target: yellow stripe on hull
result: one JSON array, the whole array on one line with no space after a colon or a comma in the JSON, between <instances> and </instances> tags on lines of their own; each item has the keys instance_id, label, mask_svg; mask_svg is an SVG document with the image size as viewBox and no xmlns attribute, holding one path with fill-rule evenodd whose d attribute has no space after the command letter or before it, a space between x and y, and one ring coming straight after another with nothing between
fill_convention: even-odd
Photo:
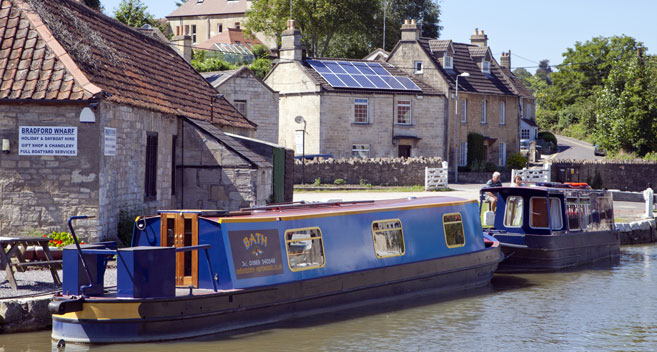
<instances>
[{"instance_id":1,"label":"yellow stripe on hull","mask_svg":"<svg viewBox=\"0 0 657 352\"><path fill-rule=\"evenodd\" d=\"M126 302L110 303L90 303L84 302L82 311L72 312L66 313L61 315L55 314L52 316L63 319L82 320L102 320L125 319L141 319L139 312L140 303L130 303Z\"/></svg>"}]
</instances>

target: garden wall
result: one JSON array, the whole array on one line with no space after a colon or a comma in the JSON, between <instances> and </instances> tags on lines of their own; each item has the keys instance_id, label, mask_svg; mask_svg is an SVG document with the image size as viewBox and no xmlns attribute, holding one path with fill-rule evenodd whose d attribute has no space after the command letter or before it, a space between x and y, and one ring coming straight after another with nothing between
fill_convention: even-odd
<instances>
[{"instance_id":1,"label":"garden wall","mask_svg":"<svg viewBox=\"0 0 657 352\"><path fill-rule=\"evenodd\" d=\"M395 186L412 185L424 185L425 167L436 168L441 168L442 159L438 157L417 157L415 158L376 158L370 159L352 158L348 159L306 160L304 166L301 160L295 160L295 169L294 174L295 184L304 183L312 183L319 177L322 183L332 183L337 179L343 179L348 184L354 184L391 185Z\"/></svg>"},{"instance_id":2,"label":"garden wall","mask_svg":"<svg viewBox=\"0 0 657 352\"><path fill-rule=\"evenodd\" d=\"M657 162L651 161L593 161L571 160L565 160L552 163L552 181L561 182L586 182L594 186L610 189L618 189L624 191L642 191L647 188L649 184L654 188L657 187Z\"/></svg>"}]
</instances>

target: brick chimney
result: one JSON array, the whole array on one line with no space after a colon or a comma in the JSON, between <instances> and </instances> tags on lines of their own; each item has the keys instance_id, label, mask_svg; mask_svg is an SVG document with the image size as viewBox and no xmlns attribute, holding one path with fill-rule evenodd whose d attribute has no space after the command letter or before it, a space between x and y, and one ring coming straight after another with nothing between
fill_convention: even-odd
<instances>
[{"instance_id":1,"label":"brick chimney","mask_svg":"<svg viewBox=\"0 0 657 352\"><path fill-rule=\"evenodd\" d=\"M471 44L476 45L480 47L487 47L487 35L485 35L483 30L479 31L476 27L474 34L471 36L470 41L471 39Z\"/></svg>"},{"instance_id":2,"label":"brick chimney","mask_svg":"<svg viewBox=\"0 0 657 352\"><path fill-rule=\"evenodd\" d=\"M502 53L500 59L500 65L510 70L511 68L511 62L510 53L511 55L510 49L507 53L503 52Z\"/></svg>"},{"instance_id":3,"label":"brick chimney","mask_svg":"<svg viewBox=\"0 0 657 352\"><path fill-rule=\"evenodd\" d=\"M170 46L174 48L187 62L191 62L192 56L192 40L191 36L187 35L181 35L179 36L175 36L171 39Z\"/></svg>"},{"instance_id":4,"label":"brick chimney","mask_svg":"<svg viewBox=\"0 0 657 352\"><path fill-rule=\"evenodd\" d=\"M303 56L302 53L303 53L301 45L301 32L295 28L295 21L291 19L287 21L287 29L282 33L281 38L281 47L279 53L281 59L293 60L297 61L301 61Z\"/></svg>"},{"instance_id":5,"label":"brick chimney","mask_svg":"<svg viewBox=\"0 0 657 352\"><path fill-rule=\"evenodd\" d=\"M403 24L401 28L401 41L417 41L420 36L421 30L417 24L415 19L409 20L410 19L405 19Z\"/></svg>"}]
</instances>

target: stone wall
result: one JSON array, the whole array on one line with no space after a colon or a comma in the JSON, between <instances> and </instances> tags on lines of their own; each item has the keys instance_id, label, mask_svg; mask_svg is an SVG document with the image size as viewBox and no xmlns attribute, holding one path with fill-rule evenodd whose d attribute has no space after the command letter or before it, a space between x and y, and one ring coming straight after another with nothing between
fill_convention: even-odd
<instances>
[{"instance_id":1,"label":"stone wall","mask_svg":"<svg viewBox=\"0 0 657 352\"><path fill-rule=\"evenodd\" d=\"M178 120L175 116L138 108L103 101L99 109L101 117L98 121L100 129L97 143L103 143L103 128L108 127L117 128L116 156L105 156L102 150L98 154L101 166L98 189L100 195L99 204L101 211L99 215L100 224L98 239L113 238L117 233L117 226L121 210L130 215L136 214L147 215L155 214L159 209L170 208L175 204L175 196L172 191L172 153L173 136L177 134ZM158 137L158 151L156 183L157 187L156 200L144 201L144 184L147 132L156 132Z\"/></svg>"},{"instance_id":2,"label":"stone wall","mask_svg":"<svg viewBox=\"0 0 657 352\"><path fill-rule=\"evenodd\" d=\"M240 208L266 204L271 194L272 186L272 167L259 169L203 131L184 121L183 138L176 155L178 175L176 182L177 207L191 209L215 209L236 210Z\"/></svg>"},{"instance_id":3,"label":"stone wall","mask_svg":"<svg viewBox=\"0 0 657 352\"><path fill-rule=\"evenodd\" d=\"M258 125L254 138L273 143L278 143L278 138L279 98L278 93L272 90L247 69L244 69L237 72L230 78L221 84L217 89L234 105L236 100L246 101L246 117Z\"/></svg>"},{"instance_id":4,"label":"stone wall","mask_svg":"<svg viewBox=\"0 0 657 352\"><path fill-rule=\"evenodd\" d=\"M9 140L11 144L10 152L0 154L0 233L4 236L20 236L32 231L50 232L67 230L66 221L71 215L83 215L98 216L99 212L98 202L100 197L99 188L100 155L99 124L79 123L79 116L82 106L68 105L41 106L31 105L16 105L2 104L0 108L0 138ZM77 156L41 156L19 155L19 126L69 126L78 128ZM87 238L97 236L101 227L99 218L77 222L84 230L79 233Z\"/></svg>"},{"instance_id":5,"label":"stone wall","mask_svg":"<svg viewBox=\"0 0 657 352\"><path fill-rule=\"evenodd\" d=\"M312 183L319 177L322 183L332 183L337 179L343 179L348 184L356 184L363 183L375 185L394 185L399 186L424 184L425 167L436 168L442 167L442 159L438 157L427 158L423 157L416 158L385 158L363 159L358 158L344 159L312 160L306 160L305 166L300 159L295 161L294 175L295 183ZM302 182L302 175L305 176Z\"/></svg>"},{"instance_id":6,"label":"stone wall","mask_svg":"<svg viewBox=\"0 0 657 352\"><path fill-rule=\"evenodd\" d=\"M647 188L648 184L651 184L653 188L657 187L657 162L647 161L590 161L570 160L568 161L557 161L552 163L552 181L561 182L583 182L592 183L598 174L604 188L611 189L618 189L624 191L642 191Z\"/></svg>"}]
</instances>

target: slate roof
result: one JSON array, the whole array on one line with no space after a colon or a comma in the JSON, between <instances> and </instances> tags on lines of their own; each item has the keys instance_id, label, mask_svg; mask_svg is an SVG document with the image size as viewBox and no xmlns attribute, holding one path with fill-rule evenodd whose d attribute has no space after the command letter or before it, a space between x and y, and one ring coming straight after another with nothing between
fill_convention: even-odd
<instances>
[{"instance_id":1,"label":"slate roof","mask_svg":"<svg viewBox=\"0 0 657 352\"><path fill-rule=\"evenodd\" d=\"M220 43L231 44L242 44L250 48L255 45L264 44L256 38L251 39L245 36L242 30L235 28L228 28L228 29L210 38L203 42L194 45L194 48L198 49L211 50L216 50L215 43L220 44Z\"/></svg>"},{"instance_id":2,"label":"slate roof","mask_svg":"<svg viewBox=\"0 0 657 352\"><path fill-rule=\"evenodd\" d=\"M513 87L495 60L491 60L491 74L485 74L477 64L481 59L471 57L471 50L478 55L487 51L487 48L480 48L475 45L451 42L455 51L453 63L453 69L444 69L437 59L442 58L442 53L438 56L433 53L438 53L431 50L431 43L434 39L422 37L418 41L420 46L432 60L434 65L442 75L451 89L455 89L456 76L464 72L469 72L470 77L459 77L459 90L463 92L502 95L516 95Z\"/></svg>"},{"instance_id":3,"label":"slate roof","mask_svg":"<svg viewBox=\"0 0 657 352\"><path fill-rule=\"evenodd\" d=\"M187 119L188 122L203 130L211 136L217 141L233 152L241 156L242 157L255 167L259 168L268 167L272 167L272 164L263 157L252 151L210 123L205 121Z\"/></svg>"},{"instance_id":4,"label":"slate roof","mask_svg":"<svg viewBox=\"0 0 657 352\"><path fill-rule=\"evenodd\" d=\"M308 74L315 82L319 83L323 91L330 92L336 92L365 93L374 93L383 94L387 93L391 94L393 93L397 94L414 95L418 94L418 91L402 90L380 89L346 88L333 87L317 72L308 64L304 61L302 66ZM394 76L405 76L412 80L421 90L421 94L428 95L443 95L445 94L437 90L420 80L407 74L401 70L386 62L376 62L380 64ZM307 58L311 60L328 60L354 62L372 62L367 60L326 58Z\"/></svg>"},{"instance_id":5,"label":"slate roof","mask_svg":"<svg viewBox=\"0 0 657 352\"><path fill-rule=\"evenodd\" d=\"M168 45L144 35L121 23L72 0L0 0L0 76L2 80L0 87L0 99L73 100L83 100L96 96L114 102L181 116L210 121L210 102L216 95L216 90ZM214 122L225 126L254 129L256 125L244 117L224 98L214 102Z\"/></svg>"},{"instance_id":6,"label":"slate roof","mask_svg":"<svg viewBox=\"0 0 657 352\"><path fill-rule=\"evenodd\" d=\"M168 18L173 17L196 16L206 15L229 14L243 14L246 12L247 0L206 0L199 2L196 0L188 0L166 17Z\"/></svg>"},{"instance_id":7,"label":"slate roof","mask_svg":"<svg viewBox=\"0 0 657 352\"><path fill-rule=\"evenodd\" d=\"M445 52L448 48L451 42L451 40L429 40L429 47L432 52Z\"/></svg>"},{"instance_id":8,"label":"slate roof","mask_svg":"<svg viewBox=\"0 0 657 352\"><path fill-rule=\"evenodd\" d=\"M235 69L233 70L217 71L200 73L213 87L217 88L241 69Z\"/></svg>"}]
</instances>

